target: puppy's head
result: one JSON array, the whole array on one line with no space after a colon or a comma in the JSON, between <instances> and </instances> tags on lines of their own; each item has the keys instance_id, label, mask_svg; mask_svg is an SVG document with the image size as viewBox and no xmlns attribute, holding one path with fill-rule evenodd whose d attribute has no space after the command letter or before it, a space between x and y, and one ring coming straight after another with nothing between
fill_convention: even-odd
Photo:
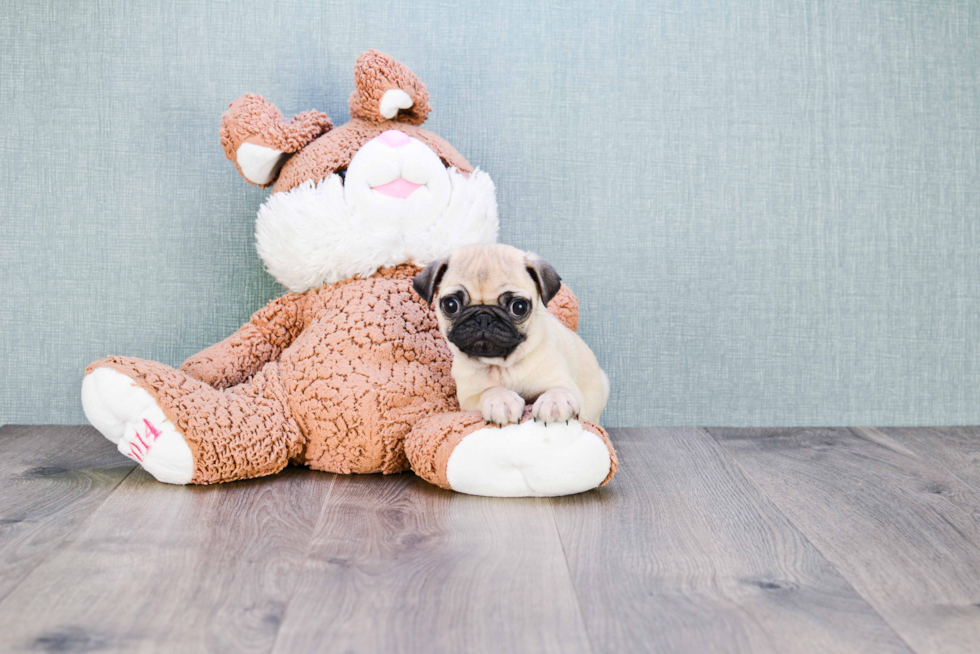
<instances>
[{"instance_id":1,"label":"puppy's head","mask_svg":"<svg viewBox=\"0 0 980 654\"><path fill-rule=\"evenodd\" d=\"M546 311L547 304L560 288L560 278L553 268L535 255L506 245L480 245L463 248L443 259L430 264L413 280L413 287L425 301L434 306L442 333L461 353L473 358L507 360L522 343L534 336Z\"/></svg>"}]
</instances>

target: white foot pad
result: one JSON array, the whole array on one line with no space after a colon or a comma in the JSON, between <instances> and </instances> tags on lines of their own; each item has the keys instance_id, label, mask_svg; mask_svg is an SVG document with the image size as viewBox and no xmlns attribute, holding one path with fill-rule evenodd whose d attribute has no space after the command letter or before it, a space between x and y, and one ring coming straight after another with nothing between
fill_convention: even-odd
<instances>
[{"instance_id":1,"label":"white foot pad","mask_svg":"<svg viewBox=\"0 0 980 654\"><path fill-rule=\"evenodd\" d=\"M145 470L159 481L174 484L188 484L193 476L193 456L182 435L167 418L149 393L134 383L132 379L112 368L99 368L84 377L82 388L82 403L87 418L104 436L117 445L120 452L139 463Z\"/></svg>"},{"instance_id":2,"label":"white foot pad","mask_svg":"<svg viewBox=\"0 0 980 654\"><path fill-rule=\"evenodd\" d=\"M609 473L611 462L608 448L598 436L583 429L579 422L545 424L529 421L518 425L514 424L501 428L485 428L469 434L456 446L447 464L447 480L453 490L467 494L502 497L550 497L579 493L599 486Z\"/></svg>"}]
</instances>

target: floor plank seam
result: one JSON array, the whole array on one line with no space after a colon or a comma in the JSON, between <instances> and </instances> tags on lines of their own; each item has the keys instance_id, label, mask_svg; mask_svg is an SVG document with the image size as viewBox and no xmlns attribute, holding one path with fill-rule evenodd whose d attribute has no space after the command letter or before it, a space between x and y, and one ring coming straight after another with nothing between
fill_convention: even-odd
<instances>
[{"instance_id":1,"label":"floor plank seam","mask_svg":"<svg viewBox=\"0 0 980 654\"><path fill-rule=\"evenodd\" d=\"M313 549L313 544L318 532L319 526L322 522L328 508L330 499L336 485L336 475L333 475L330 480L330 485L323 499L323 505L319 515L310 532L310 536L303 559L299 567L297 578L276 629L275 637L272 640L268 652L271 654L276 651L276 647L280 636L282 632L282 627L286 622L296 594L297 589L302 579L302 575L310 555Z\"/></svg>"},{"instance_id":2,"label":"floor plank seam","mask_svg":"<svg viewBox=\"0 0 980 654\"><path fill-rule=\"evenodd\" d=\"M98 505L94 506L89 513L83 520L78 523L74 529L63 537L57 548L52 550L49 554L38 561L23 578L12 587L0 600L0 612L2 612L5 604L9 597L13 596L17 589L32 576L35 570L45 563L63 552L65 548L71 544L76 536L81 532L83 527L90 521L92 517L116 491L123 481L124 481L137 470L139 466L133 465L129 472L118 480L117 482Z\"/></svg>"},{"instance_id":3,"label":"floor plank seam","mask_svg":"<svg viewBox=\"0 0 980 654\"><path fill-rule=\"evenodd\" d=\"M915 459L922 460L919 455L898 443L887 441L891 440L887 435L873 428L869 428L872 432L876 432L880 436L875 439L874 434L868 433L862 433L861 429L869 429L867 428L861 428L847 427L846 430L856 438L867 441L884 448L897 454Z\"/></svg>"},{"instance_id":4,"label":"floor plank seam","mask_svg":"<svg viewBox=\"0 0 980 654\"><path fill-rule=\"evenodd\" d=\"M962 476L959 471L948 465L945 461L939 460L925 460L912 450L908 450L908 455L920 461L925 465L937 468L957 481L964 485L965 488L970 491L980 500L980 489L977 489L974 482ZM848 427L847 430L858 438L869 440L882 447L887 447L873 440L856 430L863 429L868 429L879 432L879 428L854 428Z\"/></svg>"},{"instance_id":5,"label":"floor plank seam","mask_svg":"<svg viewBox=\"0 0 980 654\"><path fill-rule=\"evenodd\" d=\"M589 651L595 654L598 652L594 645L588 623L585 619L585 615L579 595L579 589L575 582L568 559L568 556L555 513L553 498L549 498L548 501L552 519L561 549L567 575L575 596L575 603L581 624L586 637ZM600 491L594 490L588 492L593 493Z\"/></svg>"},{"instance_id":6,"label":"floor plank seam","mask_svg":"<svg viewBox=\"0 0 980 654\"><path fill-rule=\"evenodd\" d=\"M739 462L722 441L715 437L710 428L700 428L714 440L731 459L734 464L750 483L755 487L772 507L777 512L793 526L804 540L827 562L847 584L855 594L863 600L870 608L894 634L911 652L918 652L884 615L878 609L872 599L868 597L857 589L847 575L835 565L823 550L817 546L798 523L785 513L765 490Z\"/></svg>"}]
</instances>

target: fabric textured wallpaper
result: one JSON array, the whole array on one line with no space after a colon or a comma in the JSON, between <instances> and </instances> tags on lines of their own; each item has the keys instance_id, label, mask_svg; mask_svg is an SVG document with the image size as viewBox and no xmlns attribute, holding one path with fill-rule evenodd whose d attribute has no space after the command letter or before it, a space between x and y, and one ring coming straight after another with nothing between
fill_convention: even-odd
<instances>
[{"instance_id":1,"label":"fabric textured wallpaper","mask_svg":"<svg viewBox=\"0 0 980 654\"><path fill-rule=\"evenodd\" d=\"M553 263L582 301L582 333L608 372L613 386L607 425L977 424L980 412L980 4L965 2L577 2L447 2L437 0L242 3L186 0L171 2L5 2L0 31L0 423L81 423L80 382L85 364L106 354L133 355L173 364L229 334L282 289L263 270L252 241L255 213L268 192L245 183L221 153L219 117L230 101L249 91L265 95L288 115L314 107L344 123L356 55L369 47L389 52L412 68L428 86L434 110L427 125L495 179L499 193L502 241L536 251Z\"/></svg>"}]
</instances>

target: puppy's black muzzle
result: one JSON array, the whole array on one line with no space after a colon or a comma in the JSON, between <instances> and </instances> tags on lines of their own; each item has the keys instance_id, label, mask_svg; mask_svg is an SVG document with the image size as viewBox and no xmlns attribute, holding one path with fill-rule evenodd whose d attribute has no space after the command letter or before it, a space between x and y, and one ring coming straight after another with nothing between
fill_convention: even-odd
<instances>
[{"instance_id":1,"label":"puppy's black muzzle","mask_svg":"<svg viewBox=\"0 0 980 654\"><path fill-rule=\"evenodd\" d=\"M511 354L517 346L525 340L525 336L518 331L509 314L502 308L490 305L473 305L463 310L455 321L448 334L448 339L468 356L488 358L505 358Z\"/></svg>"}]
</instances>

